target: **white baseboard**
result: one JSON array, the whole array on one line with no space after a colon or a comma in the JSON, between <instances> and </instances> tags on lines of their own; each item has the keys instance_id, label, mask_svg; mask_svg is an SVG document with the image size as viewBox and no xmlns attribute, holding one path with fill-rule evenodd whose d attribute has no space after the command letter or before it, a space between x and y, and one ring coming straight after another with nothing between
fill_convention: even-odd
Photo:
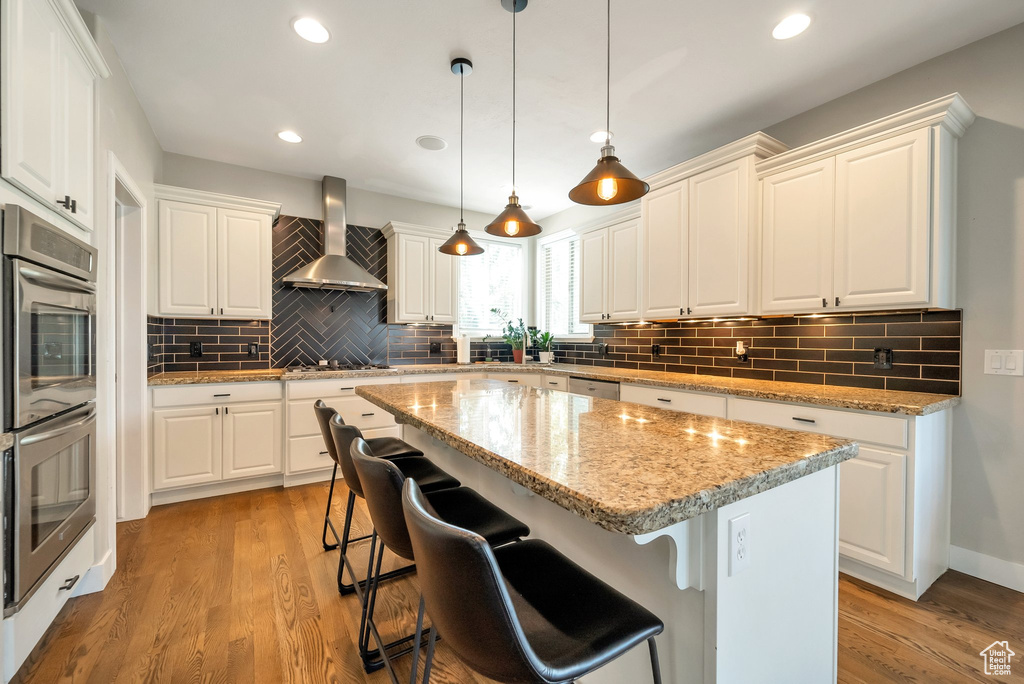
<instances>
[{"instance_id":1,"label":"white baseboard","mask_svg":"<svg viewBox=\"0 0 1024 684\"><path fill-rule=\"evenodd\" d=\"M103 590L113 575L115 570L115 556L112 549L108 549L102 560L89 568L84 577L78 584L73 593L73 596L78 596L98 592Z\"/></svg>"},{"instance_id":2,"label":"white baseboard","mask_svg":"<svg viewBox=\"0 0 1024 684\"><path fill-rule=\"evenodd\" d=\"M967 549L950 545L950 568L1011 589L1020 592L1024 592L1024 565L986 555Z\"/></svg>"},{"instance_id":3,"label":"white baseboard","mask_svg":"<svg viewBox=\"0 0 1024 684\"><path fill-rule=\"evenodd\" d=\"M283 485L283 477L280 473L262 476L244 479L223 481L169 490L152 492L152 507L166 504L211 497Z\"/></svg>"},{"instance_id":4,"label":"white baseboard","mask_svg":"<svg viewBox=\"0 0 1024 684\"><path fill-rule=\"evenodd\" d=\"M284 487L298 486L331 480L332 468L326 469L287 475L284 476ZM339 472L336 477L339 482L343 480L342 474Z\"/></svg>"}]
</instances>

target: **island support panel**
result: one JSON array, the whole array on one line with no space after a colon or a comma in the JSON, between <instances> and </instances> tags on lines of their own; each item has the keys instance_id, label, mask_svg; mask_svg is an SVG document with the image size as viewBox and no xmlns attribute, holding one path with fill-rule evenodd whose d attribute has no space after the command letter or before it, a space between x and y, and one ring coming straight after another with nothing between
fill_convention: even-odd
<instances>
[{"instance_id":1,"label":"island support panel","mask_svg":"<svg viewBox=\"0 0 1024 684\"><path fill-rule=\"evenodd\" d=\"M404 424L404 439L449 473L531 527L533 536L547 541L590 572L658 615L666 624L665 632L658 638L664 681L686 684L764 681L835 682L836 674L838 563L838 467L831 467L662 530L638 537L610 532L537 495L417 429ZM613 684L650 681L650 665L646 648L637 648L582 680L586 684ZM750 513L750 567L730 577L728 550L729 520ZM675 549L675 543L687 544L685 549Z\"/></svg>"}]
</instances>

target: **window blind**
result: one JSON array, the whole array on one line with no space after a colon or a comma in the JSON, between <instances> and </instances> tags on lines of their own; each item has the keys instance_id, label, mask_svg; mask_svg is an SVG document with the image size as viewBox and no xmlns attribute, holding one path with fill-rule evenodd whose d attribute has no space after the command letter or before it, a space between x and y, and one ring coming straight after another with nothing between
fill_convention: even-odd
<instances>
[{"instance_id":1,"label":"window blind","mask_svg":"<svg viewBox=\"0 0 1024 684\"><path fill-rule=\"evenodd\" d=\"M525 264L523 246L478 240L485 250L483 255L459 258L460 277L459 308L459 325L462 333L478 336L499 334L503 326L503 321L489 311L496 307L507 313L514 321L523 315L523 299Z\"/></svg>"},{"instance_id":2,"label":"window blind","mask_svg":"<svg viewBox=\"0 0 1024 684\"><path fill-rule=\"evenodd\" d=\"M580 252L578 235L570 238L542 245L540 252L543 294L541 298L543 330L549 331L556 335L580 335L589 333L589 325L579 322L579 292Z\"/></svg>"}]
</instances>

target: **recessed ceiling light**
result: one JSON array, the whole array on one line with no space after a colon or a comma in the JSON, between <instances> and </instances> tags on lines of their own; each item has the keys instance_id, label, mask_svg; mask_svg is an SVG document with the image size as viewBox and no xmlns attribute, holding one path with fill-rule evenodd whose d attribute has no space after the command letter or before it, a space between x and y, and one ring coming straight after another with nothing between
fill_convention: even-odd
<instances>
[{"instance_id":1,"label":"recessed ceiling light","mask_svg":"<svg viewBox=\"0 0 1024 684\"><path fill-rule=\"evenodd\" d=\"M298 134L293 131L289 130L285 130L278 133L278 137L282 140L286 142L293 143L299 143L303 140Z\"/></svg>"},{"instance_id":2,"label":"recessed ceiling light","mask_svg":"<svg viewBox=\"0 0 1024 684\"><path fill-rule=\"evenodd\" d=\"M437 136L429 135L425 135L417 138L415 143L422 148L431 151L439 151L445 149L448 144L444 139Z\"/></svg>"},{"instance_id":3,"label":"recessed ceiling light","mask_svg":"<svg viewBox=\"0 0 1024 684\"><path fill-rule=\"evenodd\" d=\"M293 21L292 26L298 35L307 41L318 44L327 42L330 37L330 33L318 20L308 17L303 17Z\"/></svg>"},{"instance_id":4,"label":"recessed ceiling light","mask_svg":"<svg viewBox=\"0 0 1024 684\"><path fill-rule=\"evenodd\" d=\"M607 140L609 140L613 137L613 133L603 130L599 130L592 133L590 137L590 140L595 143L603 143Z\"/></svg>"},{"instance_id":5,"label":"recessed ceiling light","mask_svg":"<svg viewBox=\"0 0 1024 684\"><path fill-rule=\"evenodd\" d=\"M810 17L804 14L795 14L787 17L780 22L772 31L772 35L775 39L782 40L788 39L797 36L807 29L811 21Z\"/></svg>"}]
</instances>

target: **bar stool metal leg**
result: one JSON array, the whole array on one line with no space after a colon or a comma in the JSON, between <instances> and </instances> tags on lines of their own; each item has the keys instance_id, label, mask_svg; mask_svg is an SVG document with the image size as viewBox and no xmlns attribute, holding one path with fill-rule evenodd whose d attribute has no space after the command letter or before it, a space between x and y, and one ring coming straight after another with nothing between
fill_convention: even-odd
<instances>
[{"instance_id":1,"label":"bar stool metal leg","mask_svg":"<svg viewBox=\"0 0 1024 684\"><path fill-rule=\"evenodd\" d=\"M435 628L431 628L426 654L426 658L424 670L423 684L428 684L429 681L437 634L437 630Z\"/></svg>"},{"instance_id":2,"label":"bar stool metal leg","mask_svg":"<svg viewBox=\"0 0 1024 684\"><path fill-rule=\"evenodd\" d=\"M410 680L410 684L416 684L416 679L418 667L418 662L425 610L425 603L422 595L420 596L416 627L414 636L411 669Z\"/></svg>"},{"instance_id":3,"label":"bar stool metal leg","mask_svg":"<svg viewBox=\"0 0 1024 684\"><path fill-rule=\"evenodd\" d=\"M653 674L654 684L662 684L662 680L661 676L660 667L655 638L651 636L648 641Z\"/></svg>"}]
</instances>

